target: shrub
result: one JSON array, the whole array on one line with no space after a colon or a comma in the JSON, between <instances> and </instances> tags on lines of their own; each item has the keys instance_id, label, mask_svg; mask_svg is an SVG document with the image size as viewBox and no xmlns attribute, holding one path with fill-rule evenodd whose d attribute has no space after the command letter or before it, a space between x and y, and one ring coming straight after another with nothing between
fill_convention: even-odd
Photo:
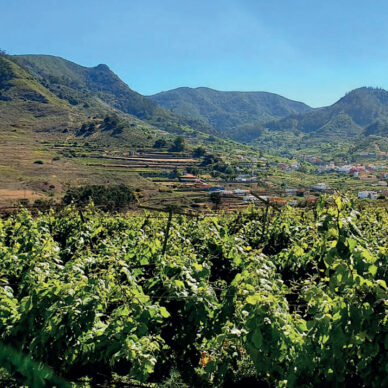
<instances>
[{"instance_id":1,"label":"shrub","mask_svg":"<svg viewBox=\"0 0 388 388\"><path fill-rule=\"evenodd\" d=\"M154 148L159 148L157 149L161 148L166 147L167 144L166 140L162 139L157 139L154 144L153 147Z\"/></svg>"},{"instance_id":2,"label":"shrub","mask_svg":"<svg viewBox=\"0 0 388 388\"><path fill-rule=\"evenodd\" d=\"M125 185L108 186L98 185L89 185L76 188L72 188L67 191L62 201L66 204L73 202L81 206L86 205L90 200L97 206L101 206L111 210L122 210L135 201L135 197L132 191Z\"/></svg>"},{"instance_id":3,"label":"shrub","mask_svg":"<svg viewBox=\"0 0 388 388\"><path fill-rule=\"evenodd\" d=\"M179 136L175 138L173 144L169 150L171 152L180 152L184 151L185 147L185 141L183 137L181 136Z\"/></svg>"}]
</instances>

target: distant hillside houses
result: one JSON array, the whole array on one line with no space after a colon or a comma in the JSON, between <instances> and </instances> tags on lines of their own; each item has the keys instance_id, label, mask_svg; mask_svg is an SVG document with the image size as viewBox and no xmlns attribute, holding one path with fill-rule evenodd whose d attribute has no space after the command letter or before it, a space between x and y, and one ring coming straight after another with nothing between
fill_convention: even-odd
<instances>
[{"instance_id":1,"label":"distant hillside houses","mask_svg":"<svg viewBox=\"0 0 388 388\"><path fill-rule=\"evenodd\" d=\"M378 193L374 191L362 191L358 192L358 198L363 199L370 199L374 200L377 199L378 195Z\"/></svg>"},{"instance_id":2,"label":"distant hillside houses","mask_svg":"<svg viewBox=\"0 0 388 388\"><path fill-rule=\"evenodd\" d=\"M376 153L374 152L369 152L365 151L363 152L359 152L357 155L361 157L375 157L376 155Z\"/></svg>"},{"instance_id":3,"label":"distant hillside houses","mask_svg":"<svg viewBox=\"0 0 388 388\"><path fill-rule=\"evenodd\" d=\"M334 172L347 174L351 175L355 177L365 177L376 171L386 168L384 165L364 165L358 164L336 165L335 163L331 162L332 163L321 166L317 168L317 172L321 173L328 172Z\"/></svg>"},{"instance_id":4,"label":"distant hillside houses","mask_svg":"<svg viewBox=\"0 0 388 388\"><path fill-rule=\"evenodd\" d=\"M242 189L235 189L234 191L233 189L233 194L238 195L246 195L250 193L250 190Z\"/></svg>"},{"instance_id":5,"label":"distant hillside houses","mask_svg":"<svg viewBox=\"0 0 388 388\"><path fill-rule=\"evenodd\" d=\"M311 190L313 190L323 192L327 191L329 188L329 186L325 183L318 183L316 184L312 186L311 185Z\"/></svg>"},{"instance_id":6,"label":"distant hillside houses","mask_svg":"<svg viewBox=\"0 0 388 388\"><path fill-rule=\"evenodd\" d=\"M258 198L253 195L248 195L243 197L243 201L249 202L254 201L252 202L257 201L258 201Z\"/></svg>"},{"instance_id":7,"label":"distant hillside houses","mask_svg":"<svg viewBox=\"0 0 388 388\"><path fill-rule=\"evenodd\" d=\"M240 175L235 178L235 181L240 182L253 183L257 183L258 181L256 177L254 176L244 175Z\"/></svg>"},{"instance_id":8,"label":"distant hillside houses","mask_svg":"<svg viewBox=\"0 0 388 388\"><path fill-rule=\"evenodd\" d=\"M285 194L288 196L295 196L297 195L298 189L294 188L286 188L285 190Z\"/></svg>"},{"instance_id":9,"label":"distant hillside houses","mask_svg":"<svg viewBox=\"0 0 388 388\"><path fill-rule=\"evenodd\" d=\"M378 192L377 191L369 190L359 191L358 194L358 198L363 199L369 199L374 200L379 199L383 199L387 197L388 197L388 189L383 189Z\"/></svg>"},{"instance_id":10,"label":"distant hillside houses","mask_svg":"<svg viewBox=\"0 0 388 388\"><path fill-rule=\"evenodd\" d=\"M300 163L296 161L294 161L290 163L291 164L281 162L276 164L277 168L278 168L284 171L298 171L300 167Z\"/></svg>"},{"instance_id":11,"label":"distant hillside houses","mask_svg":"<svg viewBox=\"0 0 388 388\"><path fill-rule=\"evenodd\" d=\"M198 177L191 174L186 174L179 176L179 178L178 178L180 182L199 182L199 178Z\"/></svg>"},{"instance_id":12,"label":"distant hillside houses","mask_svg":"<svg viewBox=\"0 0 388 388\"><path fill-rule=\"evenodd\" d=\"M309 162L313 164L323 164L324 162L325 161L321 158L313 155L307 155L302 153L297 155L299 159L305 161Z\"/></svg>"},{"instance_id":13,"label":"distant hillside houses","mask_svg":"<svg viewBox=\"0 0 388 388\"><path fill-rule=\"evenodd\" d=\"M214 187L210 187L209 192L211 193L220 192L225 190L225 187L223 186L212 186Z\"/></svg>"}]
</instances>

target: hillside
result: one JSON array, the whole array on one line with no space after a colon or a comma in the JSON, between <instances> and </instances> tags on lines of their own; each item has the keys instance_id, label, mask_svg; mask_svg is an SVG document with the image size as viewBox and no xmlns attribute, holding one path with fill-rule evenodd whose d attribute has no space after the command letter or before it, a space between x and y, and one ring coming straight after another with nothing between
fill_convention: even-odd
<instances>
[{"instance_id":1,"label":"hillside","mask_svg":"<svg viewBox=\"0 0 388 388\"><path fill-rule=\"evenodd\" d=\"M264 152L292 158L295 153L305 152L320 155L345 157L348 150L385 152L387 148L388 93L383 90L363 88L352 92L330 107L313 110L305 105L268 93L219 92L204 88L194 89L183 88L185 97L194 93L193 101L202 101L196 109L194 103L188 105L193 113L182 118L160 106L155 102L133 91L104 64L89 69L57 57L36 55L32 56L14 56L0 55L0 142L2 151L0 157L0 202L7 198L31 198L42 195L60 196L69 186L91 184L125 184L137 189L155 191L158 186L151 179L165 179L166 174L177 169L195 171L202 162L192 159L194 148L201 146L203 151L218 154L205 172L218 176L232 170L228 163L249 150L254 154L259 149ZM227 137L252 144L246 145L214 136L218 129ZM178 134L186 145L178 151L173 146ZM218 123L224 122L225 127L213 128L212 119L219 119ZM273 120L296 110L304 112ZM209 119L203 117L201 111L208 115ZM192 128L205 128L201 132ZM191 127L189 123L201 123Z\"/></svg>"},{"instance_id":2,"label":"hillside","mask_svg":"<svg viewBox=\"0 0 388 388\"><path fill-rule=\"evenodd\" d=\"M283 118L291 114L308 112L313 109L303 103L290 100L281 96L272 93L262 92L249 92L219 91L202 87L193 89L193 88L182 87L180 88L156 94L149 97L154 101L176 114L186 118L202 120L210 125L220 132L238 140L245 135L246 131L251 131L259 125L272 120Z\"/></svg>"},{"instance_id":3,"label":"hillside","mask_svg":"<svg viewBox=\"0 0 388 388\"><path fill-rule=\"evenodd\" d=\"M289 131L292 130L308 134L312 137L329 139L344 138L351 138L363 133L363 129L377 121L386 121L388 118L388 92L382 89L377 89L364 87L351 91L333 105L302 114L295 114L283 119L266 124L266 127L271 130Z\"/></svg>"},{"instance_id":4,"label":"hillside","mask_svg":"<svg viewBox=\"0 0 388 388\"><path fill-rule=\"evenodd\" d=\"M189 150L199 145L224 148L226 143L207 133L195 130L189 126L190 120L179 118L150 100L133 91L104 65L86 68L60 58L49 56L16 56L0 55L0 142L2 151L0 157L0 203L8 203L20 198L35 199L42 195L59 196L70 186L90 184L125 184L137 189L154 190L155 185L142 177L154 163L142 159L133 161L126 159L131 153L153 152L155 143L162 154L171 149L178 134L183 136ZM201 123L200 127L214 134L216 130ZM167 159L167 164L157 163L164 169L172 166Z\"/></svg>"},{"instance_id":5,"label":"hillside","mask_svg":"<svg viewBox=\"0 0 388 388\"><path fill-rule=\"evenodd\" d=\"M365 136L375 136L384 137L388 138L388 122L378 121L376 121L364 129L363 134Z\"/></svg>"},{"instance_id":6,"label":"hillside","mask_svg":"<svg viewBox=\"0 0 388 388\"><path fill-rule=\"evenodd\" d=\"M5 56L0 56L0 124L1 128L18 125L21 126L26 125L33 126L37 124L41 130L49 128L51 119L55 120L58 127L74 119L78 118L75 111L66 101L62 100L34 79L32 75Z\"/></svg>"},{"instance_id":7,"label":"hillside","mask_svg":"<svg viewBox=\"0 0 388 388\"><path fill-rule=\"evenodd\" d=\"M75 106L90 107L100 109L102 105L107 105L124 113L132 115L157 127L170 132L181 132L184 128L189 127L206 132L215 133L213 129L201 122L183 119L162 108L158 104L134 91L115 74L111 71L107 65L101 64L95 67L87 68L59 57L44 55L23 55L11 57L13 60L28 70L41 83L59 98L67 100L70 104Z\"/></svg>"},{"instance_id":8,"label":"hillside","mask_svg":"<svg viewBox=\"0 0 388 388\"><path fill-rule=\"evenodd\" d=\"M66 185L89 184L95 183L104 184L111 182L151 186L136 174L129 175L90 166L85 161L85 156L100 149L116 147L132 147L152 145L155 139L166 134L145 122L102 103L89 106L86 99L79 104L73 105L66 99L58 96L38 81L34 75L13 61L13 57L0 55L0 142L1 146L0 161L0 203L9 202L13 199L22 198L36 199L43 193L54 195L61 193ZM84 127L89 130L85 133L81 132ZM110 121L104 120L108 117Z\"/></svg>"},{"instance_id":9,"label":"hillside","mask_svg":"<svg viewBox=\"0 0 388 388\"><path fill-rule=\"evenodd\" d=\"M104 91L96 92L99 86L98 79L102 79L100 89L103 90L104 82L120 96L120 86L124 94L126 86L119 78L102 66L97 67L108 74L104 81L104 77L99 70L92 70L90 77L93 81L75 76L82 67L61 59L43 56L44 59L48 59L42 69L51 69L56 75L49 76L44 73L48 80L37 73L32 71L30 66L19 59L15 63L15 57L7 56L0 56L0 129L8 134L12 129L13 133L18 132L21 136L24 131L32 131L38 133L46 132L45 136L58 141L73 139L81 136L109 146L118 143L130 146L138 146L152 143L152 139L146 139L152 136L159 136L162 132L147 121L125 112L106 102L91 92L92 89L102 97ZM132 105L132 111L140 115L137 102L144 100L147 105L149 101L136 93L132 92L134 98L126 101L128 111ZM103 120L108 118L111 125L103 125ZM72 80L69 77L70 70L74 70ZM85 126L94 130L84 131ZM113 82L117 83L117 88L114 87ZM36 135L41 139L43 135Z\"/></svg>"},{"instance_id":10,"label":"hillside","mask_svg":"<svg viewBox=\"0 0 388 388\"><path fill-rule=\"evenodd\" d=\"M258 92L221 92L206 88L180 88L150 96L156 102L178 115L202 120L230 138L245 142L252 142L256 145L268 151L275 152L294 148L298 149L318 146L322 142L345 142L360 141L366 136L375 135L383 138L387 136L388 108L388 92L381 89L363 87L350 92L334 104L327 107L313 109L302 103L290 100L272 93Z\"/></svg>"}]
</instances>

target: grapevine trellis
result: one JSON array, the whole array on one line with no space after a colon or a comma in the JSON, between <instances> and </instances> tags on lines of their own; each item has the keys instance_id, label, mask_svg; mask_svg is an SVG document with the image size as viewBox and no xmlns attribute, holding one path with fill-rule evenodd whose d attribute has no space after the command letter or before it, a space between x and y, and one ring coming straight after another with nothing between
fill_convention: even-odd
<instances>
[{"instance_id":1,"label":"grapevine trellis","mask_svg":"<svg viewBox=\"0 0 388 388\"><path fill-rule=\"evenodd\" d=\"M388 214L383 207L353 201L337 196L328 203L320 202L315 209L275 208L271 206L251 207L241 212L229 214L190 214L179 208L149 209L143 208L134 213L110 214L92 206L80 208L70 206L32 214L25 208L0 220L0 362L9 375L6 385L66 386L66 381L77 383L88 380L91 386L129 385L163 386L219 386L246 381L269 386L311 387L326 386L388 386L388 304L388 256Z\"/></svg>"}]
</instances>

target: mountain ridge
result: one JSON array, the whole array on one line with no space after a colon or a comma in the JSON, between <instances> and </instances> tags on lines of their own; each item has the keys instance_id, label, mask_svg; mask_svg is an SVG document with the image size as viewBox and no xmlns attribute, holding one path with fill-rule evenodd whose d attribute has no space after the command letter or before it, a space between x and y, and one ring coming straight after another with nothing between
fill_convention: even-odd
<instances>
[{"instance_id":1,"label":"mountain ridge","mask_svg":"<svg viewBox=\"0 0 388 388\"><path fill-rule=\"evenodd\" d=\"M150 99L133 90L123 81L105 64L100 64L94 67L86 67L56 56L36 54L32 55L22 55L10 56L14 61L34 75L37 79L41 83L53 93L63 99L67 99L71 105L77 105L82 102L90 105L103 103L139 119L147 121L149 124L170 132L181 132L180 127L192 127L197 130L214 134L217 132L203 123L185 119L174 115Z\"/></svg>"},{"instance_id":2,"label":"mountain ridge","mask_svg":"<svg viewBox=\"0 0 388 388\"><path fill-rule=\"evenodd\" d=\"M220 132L227 135L231 131L233 132L238 127L249 124L263 124L274 119L282 118L287 116L291 113L309 111L314 109L301 102L291 100L277 94L266 92L250 92L228 91L221 91L205 87L192 88L186 87L181 87L149 96L147 96L165 108L180 116L188 118L193 118L204 121Z\"/></svg>"},{"instance_id":3,"label":"mountain ridge","mask_svg":"<svg viewBox=\"0 0 388 388\"><path fill-rule=\"evenodd\" d=\"M250 142L255 141L258 145L264 133L267 140L273 134L281 137L281 133L287 132L292 133L297 137L302 134L313 142L353 139L359 136L368 136L368 134L386 134L385 126L379 125L378 129L365 129L377 122L381 123L388 122L388 92L381 88L361 87L350 91L331 105L319 108L312 108L305 104L268 92L245 92L219 91L204 87L193 88L181 87L149 96L155 101L176 114L203 120L225 135L239 141Z\"/></svg>"},{"instance_id":4,"label":"mountain ridge","mask_svg":"<svg viewBox=\"0 0 388 388\"><path fill-rule=\"evenodd\" d=\"M34 102L38 110L44 111L53 104L68 115L92 116L115 112L126 115L155 128L172 133L179 134L185 133L185 129L191 129L214 135L220 135L244 142L255 141L257 145L264 133L267 138L274 134L280 138L285 131L297 137L301 134L315 142L340 139L353 139L358 136L381 135L386 133L385 126L380 123L388 122L388 92L383 89L366 87L357 88L349 92L332 105L320 108L312 108L302 102L291 100L274 93L259 91L221 91L202 86L196 88L182 87L148 96L144 96L133 90L124 82L105 64L89 67L82 66L57 56L33 54L29 55L3 56L3 64L8 62L4 69L0 85L0 100L5 101L10 99L6 68L11 62L20 67L19 73L24 72L19 82L30 86L11 89L23 94L19 102L28 99L30 106Z\"/></svg>"},{"instance_id":5,"label":"mountain ridge","mask_svg":"<svg viewBox=\"0 0 388 388\"><path fill-rule=\"evenodd\" d=\"M346 128L346 136L353 137L362 134L363 129L377 120L384 121L388 120L388 92L383 89L367 87L360 87L349 92L332 105L301 114L294 114L280 120L270 122L265 125L269 130L294 130L309 134L313 136L339 136L344 134L342 129Z\"/></svg>"}]
</instances>

